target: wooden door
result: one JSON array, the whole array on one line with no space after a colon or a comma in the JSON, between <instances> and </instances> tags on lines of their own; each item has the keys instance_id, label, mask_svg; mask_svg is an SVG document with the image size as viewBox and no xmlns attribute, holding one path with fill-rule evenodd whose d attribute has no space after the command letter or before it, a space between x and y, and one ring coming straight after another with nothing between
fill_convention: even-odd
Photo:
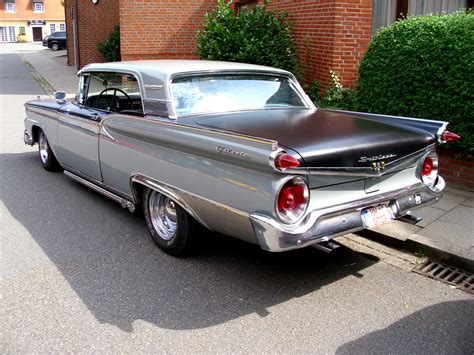
<instances>
[{"instance_id":1,"label":"wooden door","mask_svg":"<svg viewBox=\"0 0 474 355\"><path fill-rule=\"evenodd\" d=\"M33 32L33 41L42 41L43 37L42 32L42 28L40 27L34 27L32 28Z\"/></svg>"}]
</instances>

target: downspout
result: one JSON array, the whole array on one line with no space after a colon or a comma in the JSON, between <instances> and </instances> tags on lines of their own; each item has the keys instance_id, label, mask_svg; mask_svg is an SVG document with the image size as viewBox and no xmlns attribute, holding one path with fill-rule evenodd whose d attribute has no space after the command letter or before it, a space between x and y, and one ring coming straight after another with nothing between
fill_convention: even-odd
<instances>
[{"instance_id":1,"label":"downspout","mask_svg":"<svg viewBox=\"0 0 474 355\"><path fill-rule=\"evenodd\" d=\"M74 0L74 5L71 9L73 22L73 37L74 57L74 64L77 72L80 68L79 59L79 50L78 35L78 31L77 10L77 0Z\"/></svg>"}]
</instances>

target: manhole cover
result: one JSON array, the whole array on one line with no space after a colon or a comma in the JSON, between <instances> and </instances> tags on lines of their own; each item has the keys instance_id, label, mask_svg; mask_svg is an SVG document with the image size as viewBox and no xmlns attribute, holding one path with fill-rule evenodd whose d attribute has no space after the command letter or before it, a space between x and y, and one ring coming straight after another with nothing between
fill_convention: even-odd
<instances>
[{"instance_id":1,"label":"manhole cover","mask_svg":"<svg viewBox=\"0 0 474 355\"><path fill-rule=\"evenodd\" d=\"M420 274L453 286L469 293L474 294L474 275L463 270L453 267L444 264L439 262L427 259L422 265L415 268L413 271Z\"/></svg>"}]
</instances>

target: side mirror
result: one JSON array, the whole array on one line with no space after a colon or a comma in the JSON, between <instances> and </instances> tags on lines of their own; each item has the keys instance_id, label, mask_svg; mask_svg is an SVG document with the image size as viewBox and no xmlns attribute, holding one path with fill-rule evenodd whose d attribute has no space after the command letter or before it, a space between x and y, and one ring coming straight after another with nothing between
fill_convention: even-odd
<instances>
[{"instance_id":1,"label":"side mirror","mask_svg":"<svg viewBox=\"0 0 474 355\"><path fill-rule=\"evenodd\" d=\"M64 100L66 96L66 93L63 91L57 91L53 93L53 97L57 100Z\"/></svg>"}]
</instances>

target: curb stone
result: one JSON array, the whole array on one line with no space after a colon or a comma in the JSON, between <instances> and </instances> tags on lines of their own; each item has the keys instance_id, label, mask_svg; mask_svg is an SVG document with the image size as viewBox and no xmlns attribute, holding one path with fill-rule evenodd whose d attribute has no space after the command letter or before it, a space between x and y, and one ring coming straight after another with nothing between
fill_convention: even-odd
<instances>
[{"instance_id":1,"label":"curb stone","mask_svg":"<svg viewBox=\"0 0 474 355\"><path fill-rule=\"evenodd\" d=\"M383 233L379 231L367 229L356 233L354 233L368 239L384 243L391 246L409 251L413 253L419 253L435 260L464 270L469 272L474 273L474 260L472 260L428 244L425 237L417 234L416 233L405 237L397 236L387 233Z\"/></svg>"},{"instance_id":2,"label":"curb stone","mask_svg":"<svg viewBox=\"0 0 474 355\"><path fill-rule=\"evenodd\" d=\"M40 86L42 88L46 95L50 95L50 96L56 91L52 85L40 74L37 71L33 65L21 54L19 54L20 57L23 62L32 75L34 79Z\"/></svg>"}]
</instances>

